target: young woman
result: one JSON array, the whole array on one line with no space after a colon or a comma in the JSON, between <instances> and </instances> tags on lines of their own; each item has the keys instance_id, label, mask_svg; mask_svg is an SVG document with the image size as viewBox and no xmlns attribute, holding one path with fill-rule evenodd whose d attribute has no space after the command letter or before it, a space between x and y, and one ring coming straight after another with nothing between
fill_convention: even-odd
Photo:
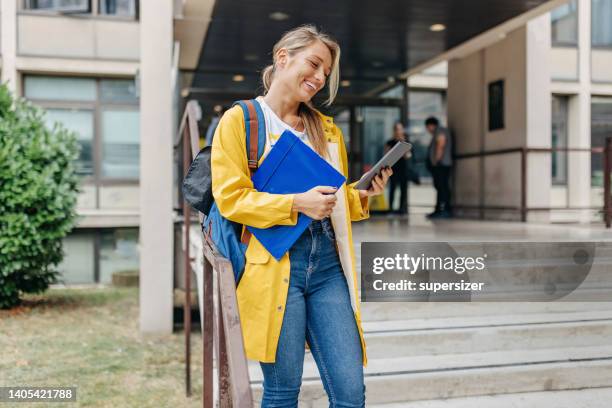
<instances>
[{"instance_id":1,"label":"young woman","mask_svg":"<svg viewBox=\"0 0 612 408\"><path fill-rule=\"evenodd\" d=\"M316 361L331 407L363 407L365 403L363 368L367 363L360 314L351 223L368 217L368 197L382 192L392 171L388 168L375 178L369 190L356 190L352 185L344 185L337 190L326 186L319 186L300 194L272 194L256 191L249 176L243 114L238 105L224 113L214 136L211 161L213 193L221 214L232 221L261 228L277 225L294 225L300 212L315 219L279 262L252 235L246 252L246 268L237 288L237 298L246 354L248 358L260 361L264 377L262 407L296 407L301 384L306 343ZM264 112L267 136L266 147L260 163L284 131L289 129L344 175L348 175L347 156L341 132L330 117L325 116L312 107L311 100L327 83L329 92L328 105L334 100L338 88L340 49L335 41L311 26L302 26L286 33L273 48L273 64L263 70L264 95L257 98Z\"/></svg>"}]
</instances>

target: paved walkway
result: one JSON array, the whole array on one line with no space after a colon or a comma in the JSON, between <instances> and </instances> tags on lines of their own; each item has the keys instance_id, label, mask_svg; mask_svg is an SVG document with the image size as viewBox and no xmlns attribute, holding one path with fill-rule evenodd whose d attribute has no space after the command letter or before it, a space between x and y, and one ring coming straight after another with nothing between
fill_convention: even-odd
<instances>
[{"instance_id":1,"label":"paved walkway","mask_svg":"<svg viewBox=\"0 0 612 408\"><path fill-rule=\"evenodd\" d=\"M378 242L391 241L464 241L468 240L485 241L560 241L583 240L612 241L612 229L605 229L603 223L591 224L544 224L513 222L454 219L430 221L421 214L413 214L409 219L396 216L372 216L369 220L353 223L353 231L355 243L366 241Z\"/></svg>"},{"instance_id":2,"label":"paved walkway","mask_svg":"<svg viewBox=\"0 0 612 408\"><path fill-rule=\"evenodd\" d=\"M432 401L423 401L408 403L401 403L377 405L371 405L371 408L484 408L492 407L499 408L609 408L612 400L612 388L603 388L599 389L595 389L564 391L509 394L505 394L493 396L485 396Z\"/></svg>"}]
</instances>

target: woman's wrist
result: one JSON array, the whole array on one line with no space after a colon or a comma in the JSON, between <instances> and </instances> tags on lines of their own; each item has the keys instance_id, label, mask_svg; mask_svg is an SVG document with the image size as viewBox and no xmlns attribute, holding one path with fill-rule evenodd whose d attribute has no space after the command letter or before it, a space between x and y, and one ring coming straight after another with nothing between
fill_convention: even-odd
<instances>
[{"instance_id":1,"label":"woman's wrist","mask_svg":"<svg viewBox=\"0 0 612 408\"><path fill-rule=\"evenodd\" d=\"M301 203L301 199L300 194L293 194L291 211L293 212L297 212L301 211L302 208Z\"/></svg>"}]
</instances>

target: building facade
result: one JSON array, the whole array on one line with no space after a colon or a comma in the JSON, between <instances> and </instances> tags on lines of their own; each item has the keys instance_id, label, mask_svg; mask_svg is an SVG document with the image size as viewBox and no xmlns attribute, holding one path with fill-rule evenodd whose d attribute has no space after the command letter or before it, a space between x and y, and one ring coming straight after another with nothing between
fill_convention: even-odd
<instances>
[{"instance_id":1,"label":"building facade","mask_svg":"<svg viewBox=\"0 0 612 408\"><path fill-rule=\"evenodd\" d=\"M550 131L535 145L539 147L600 148L604 147L606 137L612 136L612 0L572 0L539 18L540 31L539 35L551 38L542 53L534 55L531 59L547 80L533 87L549 86ZM423 163L430 136L425 132L423 121L428 116L436 116L452 128L460 146L464 144L464 153L481 150L478 142L470 145L469 139L483 137L486 112L467 114L462 109L465 105L486 104L486 95L473 95L476 89L479 93L484 88L479 77L465 87L468 72L484 75L483 69L493 63L484 61L486 53L491 61L500 57L495 52L515 58L521 52L510 48L519 41L526 47L528 41L535 43L541 39L527 38L516 39L525 26L510 32L499 31L497 41L472 53L439 62L409 77L409 124L407 128L414 146L415 165L425 182L422 186L410 185L409 203L412 213L429 212L435 194ZM575 221L590 222L602 221L598 207L603 207L603 163L601 153L553 152L548 156L550 173L546 196L540 200L540 206L554 208L546 213L547 219L553 222ZM462 190L458 190L454 200L476 206L481 203L473 199L479 195L472 184L463 184L456 177L455 184ZM515 69L528 70L529 61L506 60L504 64ZM503 206L513 200L511 190L507 189L511 196L502 196L502 201L491 203L488 207ZM452 97L456 97L451 112L455 116L449 119L448 105L449 81ZM391 114L385 123L387 129L398 116ZM506 73L500 71L492 75L490 79L506 77ZM503 211L490 209L492 219ZM518 168L517 163L507 163L507 168ZM516 145L511 137L506 137L512 147ZM387 93L399 95L399 89ZM516 219L516 215L509 214L508 219ZM529 101L525 98L520 101L526 105ZM593 207L581 212L579 208ZM472 165L467 160L464 167ZM549 33L543 25L549 25ZM490 195L499 196L497 191Z\"/></svg>"},{"instance_id":2,"label":"building facade","mask_svg":"<svg viewBox=\"0 0 612 408\"><path fill-rule=\"evenodd\" d=\"M174 269L175 221L172 214L174 191L172 146L183 96L189 95L190 70L196 67L215 1L139 2L135 0L7 0L0 3L0 44L2 79L16 93L47 109L49 126L56 120L77 132L82 149L77 165L82 181L78 205L79 221L76 229L65 241L66 258L60 268L66 283L109 283L113 272L138 269L157 270L160 260L142 256L142 252L163 254L163 270ZM531 147L601 147L612 128L612 0L573 0L517 26L501 26L489 32L486 42L446 53L408 73L409 106L407 130L415 147L415 167L425 182L420 186L411 186L408 203L413 212L429 212L435 196L422 160L430 140L422 121L431 114L450 126L458 140L458 154L517 145ZM589 222L598 218L597 211L587 208L603 205L601 155L553 153L530 158L528 205L532 207L554 207L560 210L531 212L529 220ZM516 201L517 190L509 180L518 177L516 156L499 159L466 160L457 165L455 177L455 201L466 206L465 216L473 215L468 206L488 207L486 218L517 219L516 214L494 209ZM364 140L381 148L399 115L383 108L364 107L359 110ZM488 129L486 84L505 78L505 120L509 125L503 132ZM175 284L173 274L159 274L143 279L148 298L142 304L154 301L160 288ZM350 143L350 128L343 112L336 116ZM370 150L363 162L375 161L378 151ZM152 330L167 330L167 318L162 325L146 326ZM163 307L170 308L171 294L163 294ZM156 310L146 311L152 321ZM387 96L401 91L390 89ZM153 135L166 134L158 141Z\"/></svg>"},{"instance_id":3,"label":"building facade","mask_svg":"<svg viewBox=\"0 0 612 408\"><path fill-rule=\"evenodd\" d=\"M95 1L58 1L48 0L14 1L3 1L0 9L2 72L2 81L8 83L13 92L46 109L49 127L57 120L76 133L82 150L76 168L82 179L78 207L79 220L77 228L63 243L66 256L61 268L66 283L108 283L115 271L138 269L139 179L140 108L136 77L140 62L140 40L138 6L137 0Z\"/></svg>"}]
</instances>

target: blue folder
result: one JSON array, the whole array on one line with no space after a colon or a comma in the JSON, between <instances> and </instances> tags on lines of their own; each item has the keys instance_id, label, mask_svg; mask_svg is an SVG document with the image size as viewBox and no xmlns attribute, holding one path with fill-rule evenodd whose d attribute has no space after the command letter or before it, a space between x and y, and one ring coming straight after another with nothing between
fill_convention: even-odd
<instances>
[{"instance_id":1,"label":"blue folder","mask_svg":"<svg viewBox=\"0 0 612 408\"><path fill-rule=\"evenodd\" d=\"M317 186L330 186L338 188L346 181L345 177L291 132L287 130L281 136L252 178L256 190L276 194L284 194L303 193ZM296 226L288 226L278 225L264 229L247 226L249 230L276 259L280 260L297 240L308 226L313 219L300 212Z\"/></svg>"}]
</instances>

